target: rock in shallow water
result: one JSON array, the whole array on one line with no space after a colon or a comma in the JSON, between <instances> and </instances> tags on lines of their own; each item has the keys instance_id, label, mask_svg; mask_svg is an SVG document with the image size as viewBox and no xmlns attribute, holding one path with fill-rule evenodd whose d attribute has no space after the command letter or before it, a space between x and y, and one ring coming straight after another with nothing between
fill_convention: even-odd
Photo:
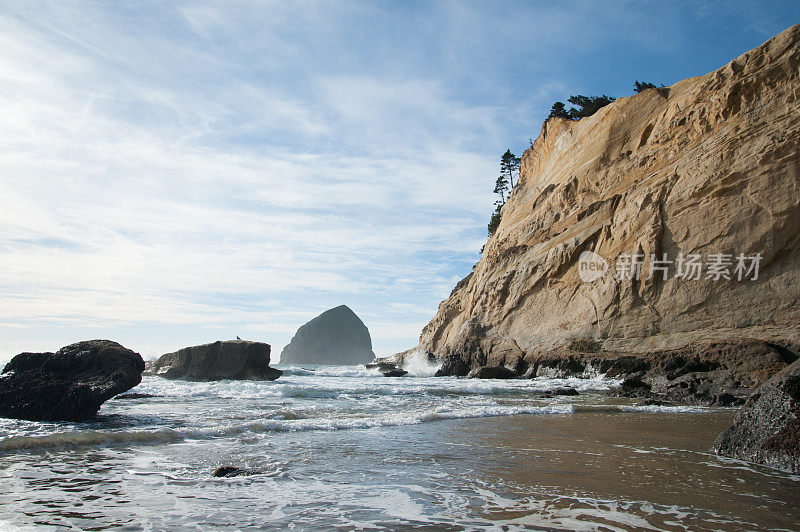
<instances>
[{"instance_id":1,"label":"rock in shallow water","mask_svg":"<svg viewBox=\"0 0 800 532\"><path fill-rule=\"evenodd\" d=\"M721 434L714 443L713 451L721 455L758 463L794 472L800 474L800 361L796 361L756 390L748 400L734 420L733 425Z\"/></svg>"},{"instance_id":2,"label":"rock in shallow water","mask_svg":"<svg viewBox=\"0 0 800 532\"><path fill-rule=\"evenodd\" d=\"M493 379L510 379L518 377L517 373L503 366L483 366L470 371L467 375L468 378Z\"/></svg>"},{"instance_id":3,"label":"rock in shallow water","mask_svg":"<svg viewBox=\"0 0 800 532\"><path fill-rule=\"evenodd\" d=\"M145 367L141 356L115 342L107 340L93 340L79 342L62 348L55 353L23 353L16 356L6 365L0 378L0 416L4 417L40 421L84 421L95 415L105 401L134 387L141 382L141 374Z\"/></svg>"},{"instance_id":4,"label":"rock in shallow water","mask_svg":"<svg viewBox=\"0 0 800 532\"><path fill-rule=\"evenodd\" d=\"M354 365L367 364L375 358L368 328L359 317L345 304L324 312L299 328L288 345L282 351L280 360L281 364L301 364Z\"/></svg>"},{"instance_id":5,"label":"rock in shallow water","mask_svg":"<svg viewBox=\"0 0 800 532\"><path fill-rule=\"evenodd\" d=\"M147 374L159 376L169 379L182 379L203 381L228 379L237 380L274 380L281 376L283 371L270 367L270 345L265 343L239 340L219 341L214 343L184 348L172 353L165 354L155 361L148 364Z\"/></svg>"},{"instance_id":6,"label":"rock in shallow water","mask_svg":"<svg viewBox=\"0 0 800 532\"><path fill-rule=\"evenodd\" d=\"M246 476L258 474L258 471L246 469L242 469L234 466L222 466L214 470L212 474L213 477L222 478L235 477L242 476Z\"/></svg>"}]
</instances>

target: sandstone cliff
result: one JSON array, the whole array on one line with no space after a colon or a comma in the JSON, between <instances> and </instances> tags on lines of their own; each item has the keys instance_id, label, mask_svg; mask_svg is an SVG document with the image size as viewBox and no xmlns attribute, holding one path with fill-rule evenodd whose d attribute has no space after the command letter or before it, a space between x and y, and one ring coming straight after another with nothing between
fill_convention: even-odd
<instances>
[{"instance_id":1,"label":"sandstone cliff","mask_svg":"<svg viewBox=\"0 0 800 532\"><path fill-rule=\"evenodd\" d=\"M798 24L712 73L617 100L594 115L576 122L559 119L546 120L538 138L522 158L519 182L502 211L502 221L470 275L459 282L421 334L418 349L443 359L457 357L468 369L484 365L505 365L521 373L541 354L584 342L602 352L639 354L678 349L700 342L751 338L794 351L800 344L800 119L800 28ZM706 263L717 253L732 254L731 279L708 279L705 267L701 279L677 279L672 263L665 281L660 270L650 277L649 255L674 261L681 255L700 254ZM579 255L589 249L607 261L609 272L592 282L582 282L577 270ZM758 278L735 278L736 255L760 255ZM630 253L644 255L640 279L617 279L623 269L616 262Z\"/></svg>"}]
</instances>

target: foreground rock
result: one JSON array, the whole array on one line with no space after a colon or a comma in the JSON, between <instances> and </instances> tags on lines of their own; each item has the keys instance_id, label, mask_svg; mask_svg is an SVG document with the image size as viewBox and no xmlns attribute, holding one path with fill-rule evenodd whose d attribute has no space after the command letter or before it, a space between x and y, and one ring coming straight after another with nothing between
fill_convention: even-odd
<instances>
[{"instance_id":1,"label":"foreground rock","mask_svg":"<svg viewBox=\"0 0 800 532\"><path fill-rule=\"evenodd\" d=\"M159 376L169 379L181 379L203 381L230 379L235 380L274 380L281 376L283 371L270 367L270 345L265 343L239 340L231 340L184 348L172 353L165 354L156 361L149 363L146 374Z\"/></svg>"},{"instance_id":2,"label":"foreground rock","mask_svg":"<svg viewBox=\"0 0 800 532\"><path fill-rule=\"evenodd\" d=\"M800 164L800 114L797 105L800 82L797 66L800 55L800 26L795 26L712 73L617 100L580 122L551 118L522 158L519 181L502 210L502 221L470 274L458 283L421 334L418 349L443 361L442 375L463 375L480 366L503 366L523 372L550 353L564 358L559 369L575 374L592 356L616 359L621 376L645 371L644 379L657 390L688 389L684 396L711 396L751 386L737 381L736 370L724 385L726 366L703 366L701 353L707 344L753 338L797 352L800 347L800 196L797 192L797 169ZM607 265L606 273L585 281L579 272L581 254L590 250ZM700 366L692 368L693 355L685 360L679 376L667 364L670 352L682 349L697 351ZM677 276L677 260L700 254L701 274ZM758 276L734 273L738 255L760 258ZM725 276L715 276L709 267L717 253L732 263ZM642 255L640 275L622 266L632 255ZM651 268L651 255L661 260L666 253L668 273Z\"/></svg>"},{"instance_id":3,"label":"foreground rock","mask_svg":"<svg viewBox=\"0 0 800 532\"><path fill-rule=\"evenodd\" d=\"M401 368L394 362L386 358L378 358L371 362L365 365L365 369L377 369L384 377L401 377L409 373L407 371Z\"/></svg>"},{"instance_id":4,"label":"foreground rock","mask_svg":"<svg viewBox=\"0 0 800 532\"><path fill-rule=\"evenodd\" d=\"M612 391L612 395L658 401L698 405L727 406L740 406L754 389L797 359L794 353L780 346L759 340L742 339L724 341L697 343L681 348L636 355L603 351L584 353L562 350L531 357L526 377L594 377L601 375L611 378L623 380L620 387Z\"/></svg>"},{"instance_id":5,"label":"foreground rock","mask_svg":"<svg viewBox=\"0 0 800 532\"><path fill-rule=\"evenodd\" d=\"M250 469L244 469L233 466L220 466L212 472L212 477L221 478L226 478L242 476L249 476L259 474L259 471L254 470Z\"/></svg>"},{"instance_id":6,"label":"foreground rock","mask_svg":"<svg viewBox=\"0 0 800 532\"><path fill-rule=\"evenodd\" d=\"M290 342L282 351L280 360L282 364L361 365L371 362L375 357L369 331L359 317L345 304L324 312L299 328Z\"/></svg>"},{"instance_id":7,"label":"foreground rock","mask_svg":"<svg viewBox=\"0 0 800 532\"><path fill-rule=\"evenodd\" d=\"M797 361L756 390L734 420L733 425L719 436L712 447L717 454L762 464L800 474L800 361Z\"/></svg>"},{"instance_id":8,"label":"foreground rock","mask_svg":"<svg viewBox=\"0 0 800 532\"><path fill-rule=\"evenodd\" d=\"M16 356L6 365L0 378L0 416L4 417L40 421L84 421L94 416L105 401L138 385L145 366L141 356L115 342L107 340L93 340L79 342L62 348L55 353L23 353Z\"/></svg>"}]
</instances>

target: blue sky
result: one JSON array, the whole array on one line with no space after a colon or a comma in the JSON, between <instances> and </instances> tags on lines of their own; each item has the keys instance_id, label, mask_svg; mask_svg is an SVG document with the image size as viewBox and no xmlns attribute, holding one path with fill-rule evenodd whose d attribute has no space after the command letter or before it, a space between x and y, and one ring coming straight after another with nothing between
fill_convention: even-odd
<instances>
[{"instance_id":1,"label":"blue sky","mask_svg":"<svg viewBox=\"0 0 800 532\"><path fill-rule=\"evenodd\" d=\"M711 71L800 20L798 2L190 2L0 2L0 360L25 350L52 350L82 338L111 338L150 357L179 347L238 336L272 343L274 359L299 325L326 309L344 303L354 309L370 328L376 352L383 355L415 346L419 333L457 281L470 271L485 238L499 156L507 147L519 154L536 135L552 103L577 93L629 96L634 79L668 84Z\"/></svg>"}]
</instances>

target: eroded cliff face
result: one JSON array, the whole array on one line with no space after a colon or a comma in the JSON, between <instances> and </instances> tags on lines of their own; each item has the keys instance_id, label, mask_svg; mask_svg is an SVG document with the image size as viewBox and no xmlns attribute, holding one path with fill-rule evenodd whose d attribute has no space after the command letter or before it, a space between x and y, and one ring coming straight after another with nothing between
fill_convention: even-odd
<instances>
[{"instance_id":1,"label":"eroded cliff face","mask_svg":"<svg viewBox=\"0 0 800 532\"><path fill-rule=\"evenodd\" d=\"M512 367L578 339L593 339L604 351L640 353L679 348L696 342L750 337L793 347L800 345L800 105L800 28L798 24L716 71L615 101L593 116L576 122L550 118L531 148L522 157L519 182L502 212L502 222L469 276L460 281L422 332L418 349L442 359L450 355L463 356L469 366L504 365ZM733 254L733 274L737 255L762 255L757 278L707 280L705 267L699 280L677 279L673 263L665 281L660 272L650 277L649 255L675 260L681 255L701 254L706 264L714 253ZM578 258L587 249L606 259L610 270L598 280L583 283L578 273ZM619 279L618 257L640 252L645 258L639 279Z\"/></svg>"}]
</instances>

